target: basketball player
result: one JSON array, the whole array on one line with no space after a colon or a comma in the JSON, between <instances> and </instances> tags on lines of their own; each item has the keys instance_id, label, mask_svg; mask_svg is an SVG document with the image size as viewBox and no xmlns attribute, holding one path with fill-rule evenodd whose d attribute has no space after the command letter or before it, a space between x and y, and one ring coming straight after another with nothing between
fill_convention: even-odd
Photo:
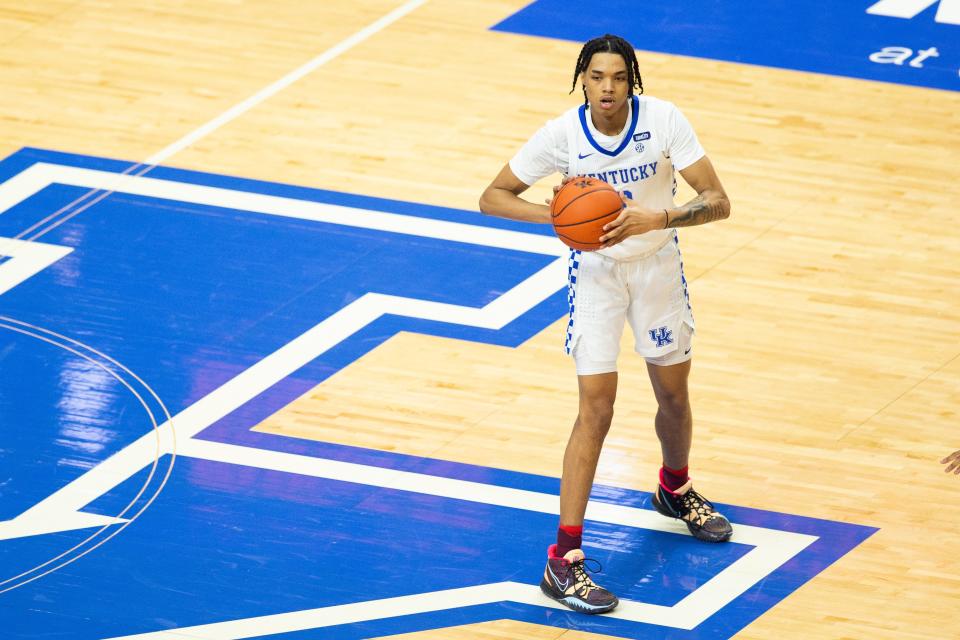
<instances>
[{"instance_id":1,"label":"basketball player","mask_svg":"<svg viewBox=\"0 0 960 640\"><path fill-rule=\"evenodd\" d=\"M941 460L941 464L946 464L948 465L945 470L946 473L954 473L960 476L960 450L958 450Z\"/></svg>"},{"instance_id":2,"label":"basketball player","mask_svg":"<svg viewBox=\"0 0 960 640\"><path fill-rule=\"evenodd\" d=\"M658 408L654 424L661 446L663 463L652 505L662 514L682 520L697 539L715 542L728 541L732 534L730 522L693 488L687 469L692 436L692 418L687 386L694 328L675 228L706 224L729 216L730 205L723 187L688 121L672 103L642 95L642 84L633 46L618 36L605 35L584 44L574 70L573 87L582 86L584 104L547 123L518 152L480 196L481 212L516 220L550 223L550 208L518 197L532 184L559 171L566 178L589 175L607 182L620 192L624 207L619 217L605 226L601 249L593 252L571 251L568 287L570 310L565 349L573 358L578 376L579 411L564 455L557 543L550 546L541 590L577 612L603 613L617 606L618 597L594 583L585 570L582 537L584 515L602 445L611 423L618 382L617 361L624 321L631 323L636 351L645 358ZM674 206L676 170L699 195L683 206Z\"/></svg>"}]
</instances>

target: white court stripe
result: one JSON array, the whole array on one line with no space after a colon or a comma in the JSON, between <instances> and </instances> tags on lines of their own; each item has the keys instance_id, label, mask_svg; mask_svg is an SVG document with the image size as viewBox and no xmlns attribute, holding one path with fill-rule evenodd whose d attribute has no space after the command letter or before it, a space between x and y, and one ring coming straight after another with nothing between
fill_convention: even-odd
<instances>
[{"instance_id":1,"label":"white court stripe","mask_svg":"<svg viewBox=\"0 0 960 640\"><path fill-rule=\"evenodd\" d=\"M405 491L409 492L551 514L559 514L559 502L556 495L483 483L347 462L193 438L179 444L178 455L320 478ZM619 525L687 535L686 527L677 521L666 518L652 510L601 502L591 501L588 507L588 518ZM732 542L759 547L782 545L788 538L803 542L805 546L817 538L811 536L747 525L737 524Z\"/></svg>"},{"instance_id":2,"label":"white court stripe","mask_svg":"<svg viewBox=\"0 0 960 640\"><path fill-rule=\"evenodd\" d=\"M391 469L204 440L190 439L182 445L178 454L182 456L404 491L542 513L559 514L559 501L553 494ZM752 550L718 573L671 608L624 600L612 616L629 620L692 629L817 540L815 536L736 523L732 542L754 546ZM668 519L649 509L592 501L587 506L587 518L619 525L689 536L686 527L677 521ZM497 599L509 599L502 592Z\"/></svg>"},{"instance_id":3,"label":"white court stripe","mask_svg":"<svg viewBox=\"0 0 960 640\"><path fill-rule=\"evenodd\" d=\"M410 0L404 4L265 88L150 157L144 163L136 163L124 170L124 174L143 166L137 175L143 175L170 157L243 114L311 72L350 49L409 13L426 2L426 0ZM29 239L34 241L105 198L112 192L108 189L93 201L78 209L73 208L97 193L94 189L82 195L69 204L18 234L18 238L26 235L45 223L51 223L37 232ZM6 210L0 206L0 212Z\"/></svg>"},{"instance_id":4,"label":"white court stripe","mask_svg":"<svg viewBox=\"0 0 960 640\"><path fill-rule=\"evenodd\" d=\"M0 237L0 255L10 259L0 263L0 296L4 293L48 267L73 251L74 248L37 242L30 242L8 238Z\"/></svg>"},{"instance_id":5,"label":"white court stripe","mask_svg":"<svg viewBox=\"0 0 960 640\"><path fill-rule=\"evenodd\" d=\"M29 240L34 240L60 225L109 196L109 192L104 193L97 189L92 189L17 234L16 238L25 238ZM138 168L143 167L139 172L132 175L142 175L149 171L152 167L139 163L130 166L121 173L125 176ZM89 198L93 199L86 202ZM49 223L47 227L43 227Z\"/></svg>"},{"instance_id":6,"label":"white court stripe","mask_svg":"<svg viewBox=\"0 0 960 640\"><path fill-rule=\"evenodd\" d=\"M179 450L182 456L367 485L537 512L558 514L558 501L555 495L487 484L216 442L191 439ZM171 640L178 638L225 640L280 633L502 601L508 601L561 608L557 604L542 597L533 585L505 582L475 587L456 589L208 624L126 637L130 640ZM693 629L817 539L813 536L737 524L733 542L755 545L753 549L672 607L627 600L607 617L685 629ZM623 525L686 534L682 527L650 510L612 504L591 502L588 507L587 518Z\"/></svg>"},{"instance_id":7,"label":"white court stripe","mask_svg":"<svg viewBox=\"0 0 960 640\"><path fill-rule=\"evenodd\" d=\"M160 427L161 433L175 424L177 437L189 438L386 313L498 330L522 315L559 289L563 281L563 260L555 260L482 308L476 308L376 294L364 295L220 387ZM13 206L53 183L102 188L167 199L256 211L271 214L395 232L552 255L566 251L555 238L467 224L364 210L259 194L41 163L36 163L11 180L0 184L0 211ZM142 468L151 461L149 434L144 436L4 525L12 532L34 530L53 515L77 511Z\"/></svg>"},{"instance_id":8,"label":"white court stripe","mask_svg":"<svg viewBox=\"0 0 960 640\"><path fill-rule=\"evenodd\" d=\"M10 207L51 183L83 187L94 187L103 190L207 206L232 209L313 221L472 244L554 256L565 256L569 251L556 237L458 222L391 213L217 187L139 176L124 175L103 171L43 163L37 163L25 171L31 177L10 188L16 195L8 193L5 185L0 185L0 197ZM557 288L566 283L562 274ZM478 223L482 216L477 214Z\"/></svg>"},{"instance_id":9,"label":"white court stripe","mask_svg":"<svg viewBox=\"0 0 960 640\"><path fill-rule=\"evenodd\" d=\"M482 309L477 309L369 293L362 296L202 398L160 426L161 433L174 427L177 442L185 441L346 339L381 316L388 314L416 317L422 312L430 319L497 329L521 315L554 292L549 286L535 293L521 283L504 294L514 305L511 309L492 302ZM21 514L17 519L29 520L42 514L77 511L133 474L150 461L149 433L110 457ZM545 285L540 273L557 273L562 267L561 261L555 261L530 278ZM514 289L525 293L522 299L513 293Z\"/></svg>"},{"instance_id":10,"label":"white court stripe","mask_svg":"<svg viewBox=\"0 0 960 640\"><path fill-rule=\"evenodd\" d=\"M541 595L537 587L511 582L503 582L332 606L302 611L271 615L113 638L112 640L238 640L259 636L322 628L366 621L506 601L522 602L560 609L564 607Z\"/></svg>"},{"instance_id":11,"label":"white court stripe","mask_svg":"<svg viewBox=\"0 0 960 640\"><path fill-rule=\"evenodd\" d=\"M51 184L49 172L42 170L33 170L36 163L0 184L0 215Z\"/></svg>"},{"instance_id":12,"label":"white court stripe","mask_svg":"<svg viewBox=\"0 0 960 640\"><path fill-rule=\"evenodd\" d=\"M426 0L410 0L402 5L280 79L200 127L147 159L145 164L154 165L159 164L225 124L233 120L284 89L293 83L400 19L426 2Z\"/></svg>"},{"instance_id":13,"label":"white court stripe","mask_svg":"<svg viewBox=\"0 0 960 640\"><path fill-rule=\"evenodd\" d=\"M189 438L220 417L385 313L422 317L497 329L558 289L555 283L562 282L562 260L555 261L482 309L368 293L180 413L175 419L177 437ZM664 614L643 603L623 602L615 617L691 629L816 539L812 537L780 531L749 528L738 524L735 541L759 545ZM80 508L144 466L144 455L139 442L129 446L20 517L42 513L43 507ZM265 213L323 220L337 224L355 225L369 213L363 210L331 206L305 215L287 206L292 204L301 210L317 204L292 201ZM555 239L493 229L500 234L492 245L554 255L562 248ZM35 165L26 171L45 173L46 182L29 179L18 182L10 192L0 183L0 200L9 206L37 187L71 175L70 168ZM590 518L638 526L650 525L651 512L615 505L590 503ZM477 226L431 220L426 236L482 244ZM424 227L423 219L376 212L380 218L370 226L418 236ZM316 459L296 460L280 454L257 461L296 473L293 467L316 470ZM382 470L371 467L327 469L346 481L372 481ZM505 505L531 509L535 503L547 509L543 496L527 495L525 501L516 494L496 492ZM527 601L532 586L516 584L517 592L506 596L502 584L495 600ZM443 483L451 498L470 499L456 480L450 479L455 484ZM168 187L173 183L143 178L123 185L139 189L145 184ZM436 485L437 478L419 477L410 489L423 493L423 487ZM188 638L183 629L163 632L155 638ZM223 447L203 451L215 459L231 457ZM409 476L387 476L379 478L389 487L392 481L410 482ZM658 527L670 527L678 533L683 529L676 523L657 519ZM114 174L106 174L105 180L129 180ZM488 485L473 498L484 503L481 494L491 490ZM155 196L174 200L168 190ZM365 610L374 618L379 618L375 607ZM556 509L555 497L550 496L550 512ZM241 192L240 201L248 205L247 193ZM539 240L551 241L552 247L540 246ZM266 195L272 205L277 205L279 199ZM178 194L198 196L195 190ZM160 430L171 429L169 421ZM224 207L223 201L210 203Z\"/></svg>"}]
</instances>

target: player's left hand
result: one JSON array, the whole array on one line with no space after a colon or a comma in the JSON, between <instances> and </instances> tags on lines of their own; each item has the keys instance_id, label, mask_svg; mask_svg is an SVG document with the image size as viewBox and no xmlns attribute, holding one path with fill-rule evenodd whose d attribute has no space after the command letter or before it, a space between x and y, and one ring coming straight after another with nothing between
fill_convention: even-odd
<instances>
[{"instance_id":1,"label":"player's left hand","mask_svg":"<svg viewBox=\"0 0 960 640\"><path fill-rule=\"evenodd\" d=\"M637 204L621 192L620 196L625 206L616 219L603 226L604 234L599 239L603 244L601 248L607 248L621 242L628 237L664 228L665 218L663 210L648 209Z\"/></svg>"},{"instance_id":2,"label":"player's left hand","mask_svg":"<svg viewBox=\"0 0 960 640\"><path fill-rule=\"evenodd\" d=\"M958 450L944 458L941 462L943 464L948 464L945 470L946 473L954 473L960 475L960 450Z\"/></svg>"},{"instance_id":3,"label":"player's left hand","mask_svg":"<svg viewBox=\"0 0 960 640\"><path fill-rule=\"evenodd\" d=\"M547 205L552 205L552 202L556 197L561 188L574 179L578 176L565 176L562 180L560 184L553 187L553 196L544 200Z\"/></svg>"}]
</instances>

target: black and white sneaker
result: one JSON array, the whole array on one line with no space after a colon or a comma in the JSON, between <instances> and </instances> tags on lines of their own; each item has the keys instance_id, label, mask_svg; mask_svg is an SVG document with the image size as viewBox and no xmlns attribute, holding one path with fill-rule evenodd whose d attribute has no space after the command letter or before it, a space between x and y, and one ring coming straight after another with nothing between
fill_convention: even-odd
<instances>
[{"instance_id":1,"label":"black and white sneaker","mask_svg":"<svg viewBox=\"0 0 960 640\"><path fill-rule=\"evenodd\" d=\"M692 535L700 540L711 542L724 542L731 538L733 531L729 520L715 509L712 503L692 489L692 481L688 480L684 485L675 491L671 491L660 483L652 500L654 508L662 515L682 520L687 526Z\"/></svg>"},{"instance_id":2,"label":"black and white sneaker","mask_svg":"<svg viewBox=\"0 0 960 640\"><path fill-rule=\"evenodd\" d=\"M556 545L551 545L548 550L548 560L540 587L544 594L553 599L576 611L589 614L597 614L611 611L619 604L618 598L605 589L595 584L587 572L585 563L597 561L585 558L583 551L579 549L570 550L563 558L556 556ZM596 571L600 571L598 562Z\"/></svg>"}]
</instances>

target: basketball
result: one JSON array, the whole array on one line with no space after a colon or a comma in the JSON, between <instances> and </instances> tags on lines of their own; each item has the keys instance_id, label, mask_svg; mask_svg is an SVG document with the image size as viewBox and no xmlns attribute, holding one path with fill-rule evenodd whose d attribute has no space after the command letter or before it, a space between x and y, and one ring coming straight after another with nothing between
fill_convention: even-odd
<instances>
[{"instance_id":1,"label":"basketball","mask_svg":"<svg viewBox=\"0 0 960 640\"><path fill-rule=\"evenodd\" d=\"M555 233L563 243L572 248L584 251L593 251L601 247L599 239L604 233L603 226L617 217L623 208L623 204L619 194L607 182L591 177L576 177L564 185L557 193L551 204L552 221Z\"/></svg>"}]
</instances>

